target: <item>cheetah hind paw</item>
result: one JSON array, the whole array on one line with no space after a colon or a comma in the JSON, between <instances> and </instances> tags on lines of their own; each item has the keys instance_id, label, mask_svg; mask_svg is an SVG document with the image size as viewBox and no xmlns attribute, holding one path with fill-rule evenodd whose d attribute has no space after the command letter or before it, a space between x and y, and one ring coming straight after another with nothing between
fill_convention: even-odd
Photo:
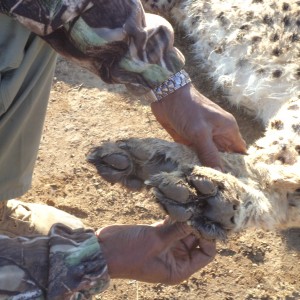
<instances>
[{"instance_id":1,"label":"cheetah hind paw","mask_svg":"<svg viewBox=\"0 0 300 300\"><path fill-rule=\"evenodd\" d=\"M93 148L87 156L87 160L96 167L99 175L112 184L116 183L120 183L131 190L138 190L147 185L143 183L153 175L163 171L170 172L176 169L178 165L175 160L169 159L166 154L168 150L166 142L153 139L140 139L130 138L132 139L121 140L114 142L104 142L99 146Z\"/></svg>"}]
</instances>

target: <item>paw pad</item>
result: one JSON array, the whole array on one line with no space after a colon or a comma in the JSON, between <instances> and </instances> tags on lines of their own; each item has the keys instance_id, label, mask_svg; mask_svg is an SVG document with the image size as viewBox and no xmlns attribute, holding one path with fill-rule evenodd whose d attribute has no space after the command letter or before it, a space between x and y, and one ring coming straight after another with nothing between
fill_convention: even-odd
<instances>
[{"instance_id":1,"label":"paw pad","mask_svg":"<svg viewBox=\"0 0 300 300\"><path fill-rule=\"evenodd\" d=\"M89 162L95 166L97 170L99 175L109 182L114 184L119 182L123 184L128 188L134 190L141 189L143 185L143 181L136 177L134 173L134 165L129 153L125 150L119 147L118 143L103 143L102 145L91 150L87 157L88 162Z\"/></svg>"}]
</instances>

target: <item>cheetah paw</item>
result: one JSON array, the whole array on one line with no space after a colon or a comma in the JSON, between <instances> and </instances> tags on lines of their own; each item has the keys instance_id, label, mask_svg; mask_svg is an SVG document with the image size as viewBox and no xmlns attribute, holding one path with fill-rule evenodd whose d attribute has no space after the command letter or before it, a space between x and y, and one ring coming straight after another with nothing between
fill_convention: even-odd
<instances>
[{"instance_id":1,"label":"cheetah paw","mask_svg":"<svg viewBox=\"0 0 300 300\"><path fill-rule=\"evenodd\" d=\"M226 240L228 233L235 229L235 220L238 216L239 209L240 205L239 194L244 189L238 183L236 179L231 176L206 167L192 166L185 166L179 171L168 173L163 172L157 175L153 176L145 183L153 187L155 197L173 220L181 222L186 222L194 228L195 232L207 239L211 239Z\"/></svg>"}]
</instances>

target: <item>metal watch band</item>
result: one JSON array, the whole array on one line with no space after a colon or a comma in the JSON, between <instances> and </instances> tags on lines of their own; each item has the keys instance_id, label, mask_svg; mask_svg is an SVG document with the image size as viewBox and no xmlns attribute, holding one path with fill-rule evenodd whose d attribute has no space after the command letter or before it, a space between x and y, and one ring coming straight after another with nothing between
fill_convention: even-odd
<instances>
[{"instance_id":1,"label":"metal watch band","mask_svg":"<svg viewBox=\"0 0 300 300\"><path fill-rule=\"evenodd\" d=\"M188 74L185 70L181 70L173 75L160 85L152 90L154 94L156 97L157 101L160 101L161 99L174 92L178 89L182 87L191 82L191 80Z\"/></svg>"}]
</instances>

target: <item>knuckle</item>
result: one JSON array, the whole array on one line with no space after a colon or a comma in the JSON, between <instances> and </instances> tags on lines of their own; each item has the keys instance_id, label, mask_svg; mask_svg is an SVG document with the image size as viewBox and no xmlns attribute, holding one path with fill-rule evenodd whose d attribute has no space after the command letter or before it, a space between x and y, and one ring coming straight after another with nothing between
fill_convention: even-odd
<instances>
[{"instance_id":1,"label":"knuckle","mask_svg":"<svg viewBox=\"0 0 300 300\"><path fill-rule=\"evenodd\" d=\"M228 119L228 125L234 128L238 128L237 122L235 118L232 114L229 113L228 116L227 121Z\"/></svg>"}]
</instances>

